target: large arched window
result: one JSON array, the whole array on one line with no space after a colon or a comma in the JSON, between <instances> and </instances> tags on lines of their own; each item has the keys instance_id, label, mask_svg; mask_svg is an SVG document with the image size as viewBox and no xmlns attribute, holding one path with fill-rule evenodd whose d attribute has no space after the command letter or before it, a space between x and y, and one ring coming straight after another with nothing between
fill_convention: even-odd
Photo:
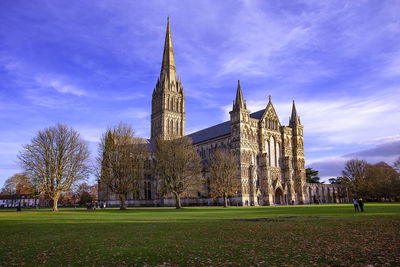
<instances>
[{"instance_id":1,"label":"large arched window","mask_svg":"<svg viewBox=\"0 0 400 267\"><path fill-rule=\"evenodd\" d=\"M275 141L273 137L271 135L269 144L270 146L269 150L270 152L270 166L276 166L276 156Z\"/></svg>"},{"instance_id":2,"label":"large arched window","mask_svg":"<svg viewBox=\"0 0 400 267\"><path fill-rule=\"evenodd\" d=\"M276 162L275 166L278 166L279 165L280 155L280 143L276 143Z\"/></svg>"}]
</instances>

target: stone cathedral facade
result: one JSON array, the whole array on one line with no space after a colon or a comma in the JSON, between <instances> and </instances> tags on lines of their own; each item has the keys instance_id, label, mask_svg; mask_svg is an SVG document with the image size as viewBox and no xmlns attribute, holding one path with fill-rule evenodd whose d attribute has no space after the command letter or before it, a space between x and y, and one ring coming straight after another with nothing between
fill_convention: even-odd
<instances>
[{"instance_id":1,"label":"stone cathedral facade","mask_svg":"<svg viewBox=\"0 0 400 267\"><path fill-rule=\"evenodd\" d=\"M216 149L221 149L232 152L239 158L241 187L236 196L230 198L231 205L249 206L293 204L328 203L348 202L348 189L337 185L321 184L306 184L303 129L294 101L288 126L282 125L270 98L264 109L252 113L247 107L239 80L236 93L230 114L230 120L202 130L189 134L204 164L207 163ZM157 136L167 139L185 136L185 96L184 89L177 74L175 63L169 19L168 20L161 70L152 94L151 133L150 145ZM129 199L127 203L134 206L139 205L174 205L174 199L159 199L157 193L157 181L149 176L143 196ZM205 186L203 191L198 194L199 198L182 200L182 205L204 205L217 204L219 200L211 199ZM99 199L117 205L117 197L104 190L100 190Z\"/></svg>"},{"instance_id":2,"label":"stone cathedral facade","mask_svg":"<svg viewBox=\"0 0 400 267\"><path fill-rule=\"evenodd\" d=\"M233 152L240 158L240 171L241 189L235 200L245 205L270 205L291 203L296 204L304 203L306 198L304 190L305 184L305 163L303 145L303 128L296 110L294 101L289 126L282 126L270 98L266 108L253 113L247 109L239 81L235 99L230 114L230 120L189 135L192 139L202 159L208 160L215 149L220 148Z\"/></svg>"}]
</instances>

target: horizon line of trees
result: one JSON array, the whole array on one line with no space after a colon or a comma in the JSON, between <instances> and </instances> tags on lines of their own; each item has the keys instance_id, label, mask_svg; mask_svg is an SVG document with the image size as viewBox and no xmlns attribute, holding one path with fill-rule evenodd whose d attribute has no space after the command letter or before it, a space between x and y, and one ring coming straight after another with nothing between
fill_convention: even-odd
<instances>
[{"instance_id":1,"label":"horizon line of trees","mask_svg":"<svg viewBox=\"0 0 400 267\"><path fill-rule=\"evenodd\" d=\"M126 209L126 200L129 193L133 192L137 194L142 189L143 185L151 176L157 177L156 188L157 197L166 197L173 196L176 201L176 208L181 208L181 197L198 196L202 186L206 186L211 197L224 198L224 206L227 207L227 198L236 195L240 189L239 176L239 160L237 156L225 150L216 150L208 163L202 161L189 137L174 137L168 140L156 138L153 151L149 151L149 145L144 139L136 137L132 126L121 123L109 128L104 132L99 143L99 148L95 167L90 162L90 154L87 143L81 138L79 133L71 127L60 124L38 131L29 144L24 145L17 158L25 172L21 174L16 174L8 179L4 185L1 192L18 194L27 193L37 196L45 196L53 200L53 211L57 211L57 203L67 195L74 195L88 202L96 198L89 193L88 185L84 183L90 174L94 174L98 179L98 183L107 187L107 189L119 197L122 209ZM400 158L391 166L383 162L375 164L370 164L363 160L353 159L346 162L341 177L328 179L330 183L348 185L354 194L373 199L393 199L400 196ZM311 168L306 168L306 181L310 183L321 183L318 171Z\"/></svg>"},{"instance_id":2,"label":"horizon line of trees","mask_svg":"<svg viewBox=\"0 0 400 267\"><path fill-rule=\"evenodd\" d=\"M152 175L157 177L157 193L159 197L175 196L176 208L181 208L181 197L196 196L203 185L202 172L208 172L212 174L207 181L211 188L210 194L216 197L222 197L227 207L226 199L237 192L239 163L237 157L225 151L218 151L210 162L211 169L206 169L189 137L172 138L166 141L158 137L155 141L155 150L153 155L147 143L141 138L136 137L133 128L129 125L121 123L119 125L108 128L101 137L98 154L95 167L90 162L90 154L87 143L81 138L79 133L71 127L60 124L38 131L28 144L23 145L18 155L18 160L24 171L9 178L1 190L1 194L28 194L38 197L45 197L53 200L53 211L58 211L58 203L67 199L79 199L83 204L93 201L96 197L85 182L91 173L98 177L98 185L105 185L109 191L119 196L121 209L126 209L126 201L128 193L137 193L142 187L144 181Z\"/></svg>"},{"instance_id":3,"label":"horizon line of trees","mask_svg":"<svg viewBox=\"0 0 400 267\"><path fill-rule=\"evenodd\" d=\"M368 163L367 161L358 159L357 158L348 160L344 165L342 176L328 179L330 184L341 184L349 187L355 196L367 198L373 200L400 200L400 156L393 164L392 166L382 161L375 164ZM320 181L320 177L318 177L318 171L311 168L306 168L306 181L309 183L325 183Z\"/></svg>"}]
</instances>

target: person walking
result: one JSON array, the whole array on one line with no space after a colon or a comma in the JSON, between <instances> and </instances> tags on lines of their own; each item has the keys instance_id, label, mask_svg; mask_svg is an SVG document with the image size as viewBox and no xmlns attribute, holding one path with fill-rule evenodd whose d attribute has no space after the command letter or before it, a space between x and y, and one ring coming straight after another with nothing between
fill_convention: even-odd
<instances>
[{"instance_id":1,"label":"person walking","mask_svg":"<svg viewBox=\"0 0 400 267\"><path fill-rule=\"evenodd\" d=\"M357 212L359 212L358 201L356 198L353 198L354 211Z\"/></svg>"},{"instance_id":2,"label":"person walking","mask_svg":"<svg viewBox=\"0 0 400 267\"><path fill-rule=\"evenodd\" d=\"M358 200L358 205L362 213L364 210L364 206L363 199L360 197Z\"/></svg>"}]
</instances>

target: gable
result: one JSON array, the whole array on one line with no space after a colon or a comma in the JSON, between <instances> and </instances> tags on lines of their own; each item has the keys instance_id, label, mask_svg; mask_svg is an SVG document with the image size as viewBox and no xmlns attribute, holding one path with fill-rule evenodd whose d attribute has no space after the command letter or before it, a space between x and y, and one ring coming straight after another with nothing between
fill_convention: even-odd
<instances>
[{"instance_id":1,"label":"gable","mask_svg":"<svg viewBox=\"0 0 400 267\"><path fill-rule=\"evenodd\" d=\"M273 106L271 101L270 101L267 106L262 116L261 115L261 120L268 120L275 121L277 122L279 126L281 126L278 115L277 114Z\"/></svg>"}]
</instances>

